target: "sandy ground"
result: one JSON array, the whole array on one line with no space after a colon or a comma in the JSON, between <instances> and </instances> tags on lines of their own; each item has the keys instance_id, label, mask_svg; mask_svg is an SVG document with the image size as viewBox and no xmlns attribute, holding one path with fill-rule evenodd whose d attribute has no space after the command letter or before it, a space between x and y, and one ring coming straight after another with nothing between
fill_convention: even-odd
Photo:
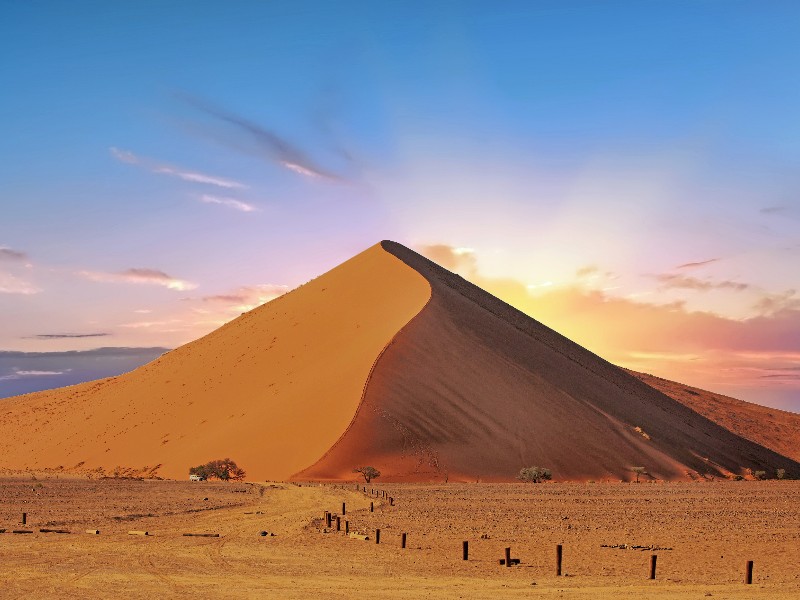
<instances>
[{"instance_id":1,"label":"sandy ground","mask_svg":"<svg viewBox=\"0 0 800 600\"><path fill-rule=\"evenodd\" d=\"M23 477L0 479L0 528L33 530L33 534L0 533L0 598L172 597L249 598L360 598L378 594L383 598L800 598L800 482L743 482L644 484L511 484L381 485L356 493L354 484L343 488L313 485L107 480L95 481ZM368 534L369 541L350 539L335 531L325 532L323 511L339 512L346 501L351 529ZM556 543L564 544L564 577L554 576L554 552ZM508 545L522 564L508 569L496 564ZM755 582L749 586L742 584L745 560L755 560ZM657 580L647 580L649 556L658 554ZM660 550L602 548L603 544L658 546ZM183 532L221 533L219 538L182 537ZM461 540L470 541L470 561L461 560ZM71 534L39 533L45 527L69 529ZM149 537L126 535L129 530L149 530ZM408 549L400 548L401 532L408 533ZM381 528L381 544L374 543L374 529ZM28 512L28 526L20 525L21 512ZM84 534L86 528L100 528L101 535ZM396 499L393 507L383 497L383 491ZM260 537L261 529L276 535Z\"/></svg>"}]
</instances>

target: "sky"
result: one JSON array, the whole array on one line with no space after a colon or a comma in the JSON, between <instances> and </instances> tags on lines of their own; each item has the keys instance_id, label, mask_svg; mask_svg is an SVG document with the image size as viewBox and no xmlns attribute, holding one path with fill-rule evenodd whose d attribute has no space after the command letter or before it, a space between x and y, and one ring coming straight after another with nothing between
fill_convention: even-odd
<instances>
[{"instance_id":1,"label":"sky","mask_svg":"<svg viewBox=\"0 0 800 600\"><path fill-rule=\"evenodd\" d=\"M800 411L800 84L800 6L795 2L683 1L367 2L104 2L4 2L0 14L0 318L0 395L64 383L58 376L88 377L98 349L144 348L156 353L193 340L249 309L290 290L383 239L392 239L424 253L616 364L778 408Z\"/></svg>"}]
</instances>

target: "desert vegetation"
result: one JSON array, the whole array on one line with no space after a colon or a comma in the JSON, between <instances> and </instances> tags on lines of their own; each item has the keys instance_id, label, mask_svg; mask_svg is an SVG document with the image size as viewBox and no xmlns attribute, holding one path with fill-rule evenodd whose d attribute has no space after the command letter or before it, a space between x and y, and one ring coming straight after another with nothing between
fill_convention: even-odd
<instances>
[{"instance_id":1,"label":"desert vegetation","mask_svg":"<svg viewBox=\"0 0 800 600\"><path fill-rule=\"evenodd\" d=\"M243 480L246 475L245 471L241 468L229 457L224 459L218 459L210 461L202 465L189 468L189 475L196 475L208 479L218 479L224 481L234 481Z\"/></svg>"},{"instance_id":2,"label":"desert vegetation","mask_svg":"<svg viewBox=\"0 0 800 600\"><path fill-rule=\"evenodd\" d=\"M549 468L533 466L521 469L517 477L520 480L524 482L535 483L539 483L543 481L552 479L552 474Z\"/></svg>"},{"instance_id":3,"label":"desert vegetation","mask_svg":"<svg viewBox=\"0 0 800 600\"><path fill-rule=\"evenodd\" d=\"M372 479L378 478L381 474L379 470L374 467L369 466L356 467L352 472L361 474L364 478L366 483L370 483Z\"/></svg>"}]
</instances>

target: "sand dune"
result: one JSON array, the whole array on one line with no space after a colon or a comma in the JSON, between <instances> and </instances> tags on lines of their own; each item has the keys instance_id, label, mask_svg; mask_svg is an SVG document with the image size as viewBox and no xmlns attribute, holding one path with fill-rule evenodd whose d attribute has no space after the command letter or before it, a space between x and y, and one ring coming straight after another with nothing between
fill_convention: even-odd
<instances>
[{"instance_id":1,"label":"sand dune","mask_svg":"<svg viewBox=\"0 0 800 600\"><path fill-rule=\"evenodd\" d=\"M383 471L383 481L511 481L522 466L539 465L551 468L556 479L629 479L631 466L643 466L657 479L681 479L704 473L740 473L749 468L771 471L779 467L800 475L799 463L761 445L766 442L714 422L714 415L673 399L401 245L384 241L317 279L128 374L96 382L3 400L0 404L0 468L126 468L182 478L190 466L229 455L255 479L351 479L353 466L371 464Z\"/></svg>"},{"instance_id":2,"label":"sand dune","mask_svg":"<svg viewBox=\"0 0 800 600\"><path fill-rule=\"evenodd\" d=\"M397 243L386 242L382 245L427 279L433 291L430 303L395 337L376 365L366 389L364 400L348 432L319 462L297 476L301 478L345 477L354 462L380 466L396 480L433 479L499 481L513 479L522 466L539 465L551 468L556 479L631 479L630 466L645 466L653 478L678 479L701 473L738 473L747 468L797 471L797 463L736 435L560 335L494 297Z\"/></svg>"},{"instance_id":3,"label":"sand dune","mask_svg":"<svg viewBox=\"0 0 800 600\"><path fill-rule=\"evenodd\" d=\"M255 479L283 479L317 460L345 430L360 401L365 380L376 357L393 335L421 309L431 295L427 281L377 245L311 282L126 375L65 388L7 399L0 402L0 466L41 468L55 466L114 469L117 465L139 469L161 465L160 476L187 478L188 467L221 457L232 457Z\"/></svg>"},{"instance_id":4,"label":"sand dune","mask_svg":"<svg viewBox=\"0 0 800 600\"><path fill-rule=\"evenodd\" d=\"M784 411L755 404L646 374L628 370L628 372L650 386L673 398L709 419L737 434L787 457L800 461L800 414Z\"/></svg>"}]
</instances>

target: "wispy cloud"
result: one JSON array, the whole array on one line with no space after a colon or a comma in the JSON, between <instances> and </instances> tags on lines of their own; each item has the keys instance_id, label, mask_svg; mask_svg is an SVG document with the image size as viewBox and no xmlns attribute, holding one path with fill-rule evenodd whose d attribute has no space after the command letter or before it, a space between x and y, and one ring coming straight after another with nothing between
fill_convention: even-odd
<instances>
[{"instance_id":1,"label":"wispy cloud","mask_svg":"<svg viewBox=\"0 0 800 600\"><path fill-rule=\"evenodd\" d=\"M13 373L2 376L0 376L0 380L13 380L28 377L51 376L62 375L70 370L68 369L65 371L56 371L34 370L15 370Z\"/></svg>"},{"instance_id":2,"label":"wispy cloud","mask_svg":"<svg viewBox=\"0 0 800 600\"><path fill-rule=\"evenodd\" d=\"M238 132L243 133L256 144L258 153L272 162L303 176L313 178L318 178L335 181L342 181L342 177L321 167L296 146L276 133L250 120L224 110L186 94L178 94L179 98L194 107L219 120L233 126Z\"/></svg>"},{"instance_id":3,"label":"wispy cloud","mask_svg":"<svg viewBox=\"0 0 800 600\"><path fill-rule=\"evenodd\" d=\"M174 290L183 291L195 289L197 285L187 281L175 278L159 270L146 268L131 268L124 271L115 273L88 271L79 271L79 275L93 281L116 283L126 283L159 285Z\"/></svg>"},{"instance_id":4,"label":"wispy cloud","mask_svg":"<svg viewBox=\"0 0 800 600\"><path fill-rule=\"evenodd\" d=\"M124 163L140 166L155 173L170 175L189 182L211 185L218 187L229 189L244 189L248 187L244 184L234 180L207 174L195 171L183 169L167 164L158 162L147 158L138 156L132 152L114 147L109 149L113 157Z\"/></svg>"},{"instance_id":5,"label":"wispy cloud","mask_svg":"<svg viewBox=\"0 0 800 600\"><path fill-rule=\"evenodd\" d=\"M30 337L29 339L41 339L45 340L54 339L89 338L102 337L110 336L110 333L102 332L96 333L68 333L46 334L38 334Z\"/></svg>"},{"instance_id":6,"label":"wispy cloud","mask_svg":"<svg viewBox=\"0 0 800 600\"><path fill-rule=\"evenodd\" d=\"M32 295L41 292L42 290L31 283L9 273L0 272L0 293L26 295Z\"/></svg>"},{"instance_id":7,"label":"wispy cloud","mask_svg":"<svg viewBox=\"0 0 800 600\"><path fill-rule=\"evenodd\" d=\"M25 261L29 258L25 252L15 250L5 246L0 246L0 261L9 261L18 262Z\"/></svg>"},{"instance_id":8,"label":"wispy cloud","mask_svg":"<svg viewBox=\"0 0 800 600\"><path fill-rule=\"evenodd\" d=\"M703 261L695 262L691 262L676 266L675 269L692 269L700 267L717 262L721 259L718 258L714 258Z\"/></svg>"},{"instance_id":9,"label":"wispy cloud","mask_svg":"<svg viewBox=\"0 0 800 600\"><path fill-rule=\"evenodd\" d=\"M222 205L242 212L253 212L258 210L255 206L232 198L215 196L206 194L199 197L199 201L205 203Z\"/></svg>"},{"instance_id":10,"label":"wispy cloud","mask_svg":"<svg viewBox=\"0 0 800 600\"><path fill-rule=\"evenodd\" d=\"M708 279L702 279L674 274L661 274L654 277L659 282L662 289L689 289L699 291L706 291L718 289L726 289L736 291L742 291L752 289L751 285L746 283L729 280L716 281Z\"/></svg>"},{"instance_id":11,"label":"wispy cloud","mask_svg":"<svg viewBox=\"0 0 800 600\"><path fill-rule=\"evenodd\" d=\"M775 214L779 213L786 212L788 208L787 206L777 206L773 206L761 208L759 212L763 214Z\"/></svg>"},{"instance_id":12,"label":"wispy cloud","mask_svg":"<svg viewBox=\"0 0 800 600\"><path fill-rule=\"evenodd\" d=\"M252 309L278 297L288 292L290 288L286 285L268 284L262 284L250 286L242 286L231 292L226 294L211 295L202 297L201 300L206 303L212 303L225 305L229 305L230 309L240 312L244 312Z\"/></svg>"},{"instance_id":13,"label":"wispy cloud","mask_svg":"<svg viewBox=\"0 0 800 600\"><path fill-rule=\"evenodd\" d=\"M755 309L762 315L773 315L785 311L800 311L800 297L794 289L790 289L780 293L764 294L755 305Z\"/></svg>"}]
</instances>

